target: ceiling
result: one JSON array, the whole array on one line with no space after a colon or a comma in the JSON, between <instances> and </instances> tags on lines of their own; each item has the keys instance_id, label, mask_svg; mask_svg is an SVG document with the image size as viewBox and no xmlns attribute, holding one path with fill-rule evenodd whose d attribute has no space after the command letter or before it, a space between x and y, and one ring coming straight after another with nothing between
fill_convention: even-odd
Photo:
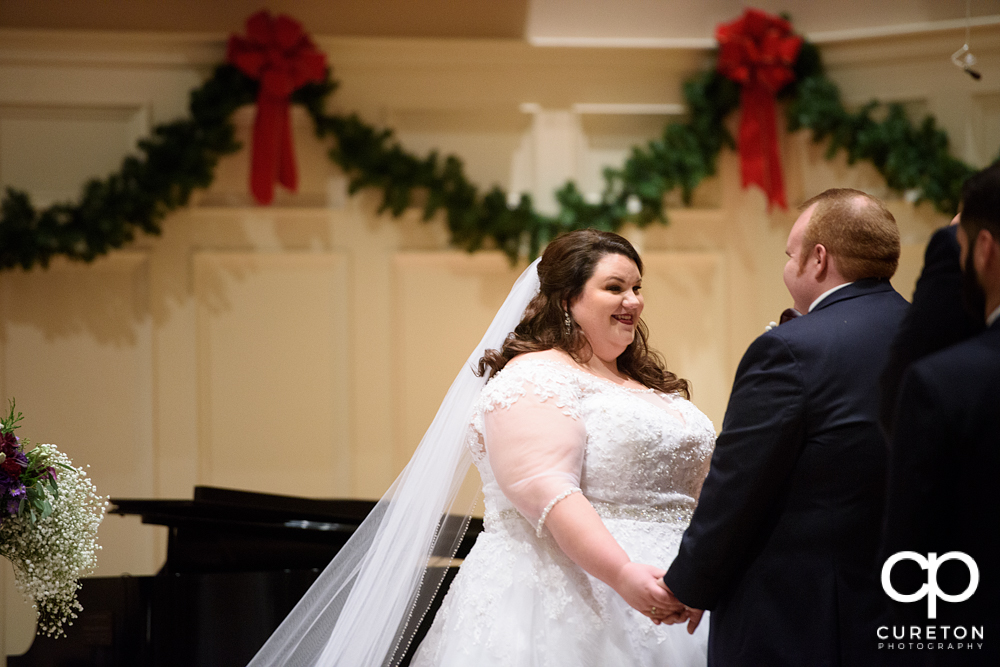
<instances>
[{"instance_id":1,"label":"ceiling","mask_svg":"<svg viewBox=\"0 0 1000 667\"><path fill-rule=\"evenodd\" d=\"M0 27L39 29L74 29L128 31L216 32L227 33L241 30L247 17L264 7L276 14L287 14L302 22L308 32L319 35L342 36L468 38L523 38L529 0L0 0Z\"/></svg>"},{"instance_id":2,"label":"ceiling","mask_svg":"<svg viewBox=\"0 0 1000 667\"><path fill-rule=\"evenodd\" d=\"M263 7L298 18L313 35L341 36L526 39L534 44L572 46L710 46L716 24L737 17L748 4L775 13L787 11L794 18L796 29L820 40L964 27L967 5L976 24L1000 26L1000 0L757 0L751 4L741 0L0 0L0 28L231 33L241 29L246 17Z\"/></svg>"},{"instance_id":3,"label":"ceiling","mask_svg":"<svg viewBox=\"0 0 1000 667\"><path fill-rule=\"evenodd\" d=\"M533 0L530 4L525 37L534 44L596 46L711 46L716 25L736 19L748 5L776 14L788 13L793 20L796 31L808 34L813 41L916 32L965 26L967 0L756 0L750 3L739 0ZM985 21L996 26L1000 21L1000 0L968 0L968 10L977 23Z\"/></svg>"}]
</instances>

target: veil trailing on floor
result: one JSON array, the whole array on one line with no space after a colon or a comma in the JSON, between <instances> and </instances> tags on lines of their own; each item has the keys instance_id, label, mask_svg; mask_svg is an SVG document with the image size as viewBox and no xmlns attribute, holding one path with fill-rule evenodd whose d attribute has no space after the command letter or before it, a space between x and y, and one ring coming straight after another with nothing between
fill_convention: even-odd
<instances>
[{"instance_id":1,"label":"veil trailing on floor","mask_svg":"<svg viewBox=\"0 0 1000 667\"><path fill-rule=\"evenodd\" d=\"M379 667L395 665L402 659L445 574L445 568L427 567L433 559L453 557L466 531L472 507L456 507L456 497L472 461L465 442L474 404L487 379L475 376L474 369L486 349L499 349L518 323L526 307L539 290L536 260L521 274L488 329L451 386L432 423L404 471L247 667Z\"/></svg>"}]
</instances>

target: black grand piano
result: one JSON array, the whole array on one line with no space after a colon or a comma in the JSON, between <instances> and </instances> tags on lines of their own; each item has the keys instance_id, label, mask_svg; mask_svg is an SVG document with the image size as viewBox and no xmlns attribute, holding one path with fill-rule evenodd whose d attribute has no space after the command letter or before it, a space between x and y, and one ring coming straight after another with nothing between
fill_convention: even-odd
<instances>
[{"instance_id":1,"label":"black grand piano","mask_svg":"<svg viewBox=\"0 0 1000 667\"><path fill-rule=\"evenodd\" d=\"M167 562L156 576L93 577L84 579L78 596L84 608L64 639L37 637L25 655L8 657L8 667L244 667L374 506L374 501L308 499L210 487L195 487L193 500L146 500L112 499L111 514L140 515L144 523L169 526ZM473 518L456 557L466 555L482 529L482 521ZM452 566L431 608L435 611L458 567ZM434 615L430 612L423 621L410 650L418 644Z\"/></svg>"}]
</instances>

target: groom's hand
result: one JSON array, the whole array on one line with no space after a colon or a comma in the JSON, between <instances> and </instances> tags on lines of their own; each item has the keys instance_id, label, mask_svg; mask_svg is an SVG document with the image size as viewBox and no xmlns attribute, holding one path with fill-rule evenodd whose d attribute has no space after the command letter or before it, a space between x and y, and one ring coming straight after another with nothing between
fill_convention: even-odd
<instances>
[{"instance_id":1,"label":"groom's hand","mask_svg":"<svg viewBox=\"0 0 1000 667\"><path fill-rule=\"evenodd\" d=\"M698 626L705 611L691 608L688 608L689 615L688 620L687 630L689 634L693 634Z\"/></svg>"},{"instance_id":2,"label":"groom's hand","mask_svg":"<svg viewBox=\"0 0 1000 667\"><path fill-rule=\"evenodd\" d=\"M700 623L704 611L688 607L679 601L662 579L657 582L669 595L669 597L674 604L672 608L674 610L670 615L663 618L661 622L668 624L675 624L687 621L688 625L687 630L689 634L693 634Z\"/></svg>"}]
</instances>

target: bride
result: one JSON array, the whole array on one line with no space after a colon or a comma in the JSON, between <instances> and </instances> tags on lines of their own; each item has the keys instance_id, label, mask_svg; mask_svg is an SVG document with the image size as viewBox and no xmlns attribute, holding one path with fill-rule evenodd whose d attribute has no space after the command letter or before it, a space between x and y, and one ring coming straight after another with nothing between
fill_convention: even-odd
<instances>
[{"instance_id":1,"label":"bride","mask_svg":"<svg viewBox=\"0 0 1000 667\"><path fill-rule=\"evenodd\" d=\"M443 517L470 512L453 504L470 457L480 472L485 498L484 529L465 560L412 663L415 667L632 665L656 667L702 665L706 662L707 627L691 612L690 635L683 626L664 624L688 618L687 610L675 608L659 581L665 571L647 563L669 566L692 514L716 435L710 421L686 399L688 383L667 371L658 357L647 348L641 292L642 261L627 239L608 232L581 230L555 239L517 282L471 360L455 382L414 457L385 497L249 665L392 666L401 660L444 572L427 564L436 556L452 557L466 526Z\"/></svg>"}]
</instances>

